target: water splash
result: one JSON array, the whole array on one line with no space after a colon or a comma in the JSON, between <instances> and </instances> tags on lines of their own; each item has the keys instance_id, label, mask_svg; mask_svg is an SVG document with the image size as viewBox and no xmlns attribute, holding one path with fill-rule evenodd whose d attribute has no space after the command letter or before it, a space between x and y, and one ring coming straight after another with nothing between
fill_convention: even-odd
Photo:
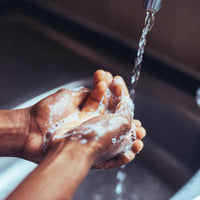
<instances>
[{"instance_id":1,"label":"water splash","mask_svg":"<svg viewBox=\"0 0 200 200\"><path fill-rule=\"evenodd\" d=\"M131 78L131 82L132 86L130 93L133 100L134 99L135 93L135 87L139 79L141 70L141 66L143 59L144 51L146 44L147 39L146 39L149 32L152 28L154 24L155 18L155 12L148 10L147 11L144 26L141 37L139 43L138 47L137 56L135 60L135 64L133 70L133 74Z\"/></svg>"},{"instance_id":2,"label":"water splash","mask_svg":"<svg viewBox=\"0 0 200 200\"><path fill-rule=\"evenodd\" d=\"M124 200L123 194L124 190L124 183L126 176L126 174L123 170L125 166L123 166L122 165L121 170L118 171L116 175L117 183L115 190L115 192L117 196L116 200Z\"/></svg>"}]
</instances>

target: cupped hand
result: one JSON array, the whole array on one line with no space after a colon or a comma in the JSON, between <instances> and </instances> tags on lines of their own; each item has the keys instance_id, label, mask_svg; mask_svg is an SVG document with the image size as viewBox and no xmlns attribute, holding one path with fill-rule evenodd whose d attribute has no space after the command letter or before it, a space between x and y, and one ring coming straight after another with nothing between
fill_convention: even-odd
<instances>
[{"instance_id":1,"label":"cupped hand","mask_svg":"<svg viewBox=\"0 0 200 200\"><path fill-rule=\"evenodd\" d=\"M98 70L94 76L94 88L87 100L82 109L78 110L64 120L64 124L59 127L54 133L50 140L49 146L52 146L64 139L69 142L71 140L78 140L85 146L92 144L92 147L98 152L95 164L94 164L93 168L110 168L123 165L131 161L139 151L143 148L143 144L141 140L145 135L146 133L140 122L132 119L133 113L133 105L124 81L121 77L117 76L113 78L111 74L102 70Z\"/></svg>"},{"instance_id":2,"label":"cupped hand","mask_svg":"<svg viewBox=\"0 0 200 200\"><path fill-rule=\"evenodd\" d=\"M143 147L142 139L146 133L140 122L136 120L132 120L132 115L133 111L132 105L127 88L122 78L118 76L114 77L108 72L99 69L94 75L94 88L91 93L88 88L71 89L73 90L63 89L59 90L58 92L44 99L30 108L30 117L29 134L24 147L23 158L38 163L44 158L48 149L52 149L61 141L78 140L84 145L92 144L95 149L98 149L98 154L94 168L110 168L123 165L132 160L135 156Z\"/></svg>"},{"instance_id":3,"label":"cupped hand","mask_svg":"<svg viewBox=\"0 0 200 200\"><path fill-rule=\"evenodd\" d=\"M45 142L57 128L62 121L63 120L78 110L81 105L85 102L90 92L87 88L82 87L75 90L62 89L55 93L45 98L36 104L29 108L30 112L29 134L24 146L23 153L23 158L34 162L38 163L44 158L45 154L43 150L43 145L45 145Z\"/></svg>"}]
</instances>

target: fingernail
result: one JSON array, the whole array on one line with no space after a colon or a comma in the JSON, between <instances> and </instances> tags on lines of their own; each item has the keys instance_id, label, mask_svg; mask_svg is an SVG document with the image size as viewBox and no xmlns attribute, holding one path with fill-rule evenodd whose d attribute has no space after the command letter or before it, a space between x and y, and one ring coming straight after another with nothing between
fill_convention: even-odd
<instances>
[{"instance_id":1,"label":"fingernail","mask_svg":"<svg viewBox=\"0 0 200 200\"><path fill-rule=\"evenodd\" d=\"M120 77L116 77L114 80L114 84L116 85L120 85L123 84L123 79Z\"/></svg>"}]
</instances>

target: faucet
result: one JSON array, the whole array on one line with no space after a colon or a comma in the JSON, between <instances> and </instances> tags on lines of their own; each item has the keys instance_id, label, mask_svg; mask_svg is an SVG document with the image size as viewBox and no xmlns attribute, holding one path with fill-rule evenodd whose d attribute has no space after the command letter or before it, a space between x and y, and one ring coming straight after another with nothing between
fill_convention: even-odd
<instances>
[{"instance_id":1,"label":"faucet","mask_svg":"<svg viewBox=\"0 0 200 200\"><path fill-rule=\"evenodd\" d=\"M162 0L143 0L143 7L147 10L149 10L155 13L159 11L161 7Z\"/></svg>"}]
</instances>

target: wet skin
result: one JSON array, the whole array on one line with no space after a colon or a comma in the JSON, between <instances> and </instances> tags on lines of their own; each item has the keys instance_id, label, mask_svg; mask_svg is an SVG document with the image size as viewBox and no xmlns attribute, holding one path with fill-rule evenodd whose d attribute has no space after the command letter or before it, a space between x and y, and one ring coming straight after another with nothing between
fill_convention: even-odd
<instances>
[{"instance_id":1,"label":"wet skin","mask_svg":"<svg viewBox=\"0 0 200 200\"><path fill-rule=\"evenodd\" d=\"M130 162L143 147L143 143L141 140L146 134L145 130L141 125L140 121L132 119L132 108L128 91L122 78L118 76L114 77L108 72L99 69L94 75L94 88L91 92L86 88L82 88L78 90L71 90L63 89L39 102L32 107L20 110L12 111L4 111L0 112L0 121L4 121L4 127L2 132L0 129L0 136L7 133L9 140L0 140L0 155L15 156L23 158L40 164L18 187L7 199L20 199L24 198L31 199L72 199L74 193L84 177L86 176L90 168L110 168L119 166ZM78 113L76 120L67 121L63 124L59 126L59 122ZM118 141L121 135L125 137L118 142L113 143L111 139L116 138ZM131 148L125 150L127 144ZM135 130L135 136L130 130ZM86 143L82 144L83 138ZM53 126L54 131L50 132ZM43 141L45 137L47 142ZM10 120L9 124L6 120ZM45 144L45 152L43 147Z\"/></svg>"},{"instance_id":2,"label":"wet skin","mask_svg":"<svg viewBox=\"0 0 200 200\"><path fill-rule=\"evenodd\" d=\"M71 137L70 132L77 131L79 137L87 139L87 142L93 142L99 148L101 147L105 152L109 151L109 155L103 155L104 159L109 159L105 161L101 159L102 163L96 162L99 164L92 167L97 168L110 168L119 166L130 162L143 147L143 143L141 140L146 134L145 129L141 126L141 122L137 120L132 120L132 108L130 104L130 99L128 90L123 79L118 76L114 77L108 72L99 69L94 75L94 88L91 93L88 88L81 88L78 90L72 91L74 90L61 89L56 93L46 98L31 108L30 132L27 140L25 144L24 153L23 157L32 161L40 162L46 154L42 150L43 138L44 136L52 126L75 113L78 113L78 119L68 122L66 122L54 132L49 139L51 141L48 145L48 149L53 148L54 144L60 142L64 138L54 140L52 141L55 135L70 135L65 137L65 140L70 140ZM136 139L132 145L131 149L122 155L123 150L121 146L126 146L131 140L130 134L119 144L112 144L110 138L118 138L122 135L124 135L134 126L136 126L135 130L136 132ZM93 139L99 136L94 130L89 134L80 134L87 131L82 127L86 125L90 127L100 122L105 124L100 127L102 136L97 140ZM108 126L112 130L109 134L107 133L108 125L104 122L113 120L113 124ZM61 102L62 110L56 110L61 108L55 105ZM122 151L116 156L117 149L122 149ZM109 98L108 89L111 94ZM83 103L84 105L80 110L80 107ZM54 105L56 109L51 109ZM108 145L108 149L105 149L106 145ZM73 135L74 138L77 135Z\"/></svg>"}]
</instances>

